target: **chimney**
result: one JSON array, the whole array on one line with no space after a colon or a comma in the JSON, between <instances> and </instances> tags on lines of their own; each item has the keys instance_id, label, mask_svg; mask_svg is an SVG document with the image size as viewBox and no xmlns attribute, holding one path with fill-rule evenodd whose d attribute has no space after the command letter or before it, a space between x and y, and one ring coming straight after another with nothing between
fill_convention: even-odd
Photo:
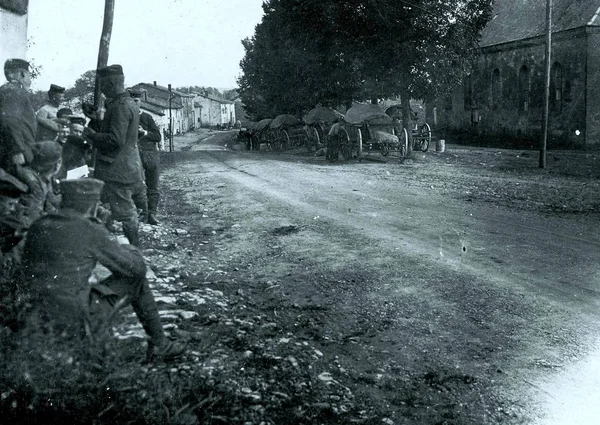
<instances>
[{"instance_id":1,"label":"chimney","mask_svg":"<svg viewBox=\"0 0 600 425\"><path fill-rule=\"evenodd\" d=\"M157 86L157 82L155 81L153 81L153 85L156 87Z\"/></svg>"}]
</instances>

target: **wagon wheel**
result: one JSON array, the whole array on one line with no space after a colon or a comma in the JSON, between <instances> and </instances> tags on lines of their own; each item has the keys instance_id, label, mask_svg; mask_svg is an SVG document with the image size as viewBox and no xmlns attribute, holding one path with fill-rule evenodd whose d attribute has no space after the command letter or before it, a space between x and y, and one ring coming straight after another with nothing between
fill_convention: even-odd
<instances>
[{"instance_id":1,"label":"wagon wheel","mask_svg":"<svg viewBox=\"0 0 600 425\"><path fill-rule=\"evenodd\" d=\"M285 130L280 130L278 133L278 138L281 144L281 150L286 150L290 148L291 144L289 135L287 131Z\"/></svg>"},{"instance_id":2,"label":"wagon wheel","mask_svg":"<svg viewBox=\"0 0 600 425\"><path fill-rule=\"evenodd\" d=\"M260 150L260 140L258 135L252 135L250 141L250 146L251 150Z\"/></svg>"},{"instance_id":3,"label":"wagon wheel","mask_svg":"<svg viewBox=\"0 0 600 425\"><path fill-rule=\"evenodd\" d=\"M356 156L359 161L361 161L362 154L363 150L363 144L362 131L359 129L357 129L357 151Z\"/></svg>"},{"instance_id":4,"label":"wagon wheel","mask_svg":"<svg viewBox=\"0 0 600 425\"><path fill-rule=\"evenodd\" d=\"M407 131L404 127L401 132L402 133L398 135L399 141L399 154L402 158L406 157L408 150L408 135Z\"/></svg>"},{"instance_id":5,"label":"wagon wheel","mask_svg":"<svg viewBox=\"0 0 600 425\"><path fill-rule=\"evenodd\" d=\"M272 151L277 151L281 149L279 141L275 131L271 130L266 134L266 138L270 146Z\"/></svg>"},{"instance_id":6,"label":"wagon wheel","mask_svg":"<svg viewBox=\"0 0 600 425\"><path fill-rule=\"evenodd\" d=\"M339 152L341 156L343 161L349 160L352 156L352 143L349 136L348 132L344 129L340 129L338 134Z\"/></svg>"},{"instance_id":7,"label":"wagon wheel","mask_svg":"<svg viewBox=\"0 0 600 425\"><path fill-rule=\"evenodd\" d=\"M307 151L311 152L316 146L311 137L312 131L310 128L304 127L302 129L302 136L303 140L301 144L301 146L302 146L306 147Z\"/></svg>"},{"instance_id":8,"label":"wagon wheel","mask_svg":"<svg viewBox=\"0 0 600 425\"><path fill-rule=\"evenodd\" d=\"M319 132L315 126L310 126L308 130L309 139L311 144L314 146L315 150L318 150L320 147L322 138L320 136Z\"/></svg>"},{"instance_id":9,"label":"wagon wheel","mask_svg":"<svg viewBox=\"0 0 600 425\"><path fill-rule=\"evenodd\" d=\"M428 149L432 138L432 133L429 124L426 123L421 126L420 131L420 150L425 153Z\"/></svg>"}]
</instances>

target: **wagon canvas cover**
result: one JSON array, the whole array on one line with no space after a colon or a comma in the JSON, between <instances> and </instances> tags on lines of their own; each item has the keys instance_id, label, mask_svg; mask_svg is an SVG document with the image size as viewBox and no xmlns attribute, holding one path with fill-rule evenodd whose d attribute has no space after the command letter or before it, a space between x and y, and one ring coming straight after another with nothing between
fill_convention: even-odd
<instances>
[{"instance_id":1,"label":"wagon canvas cover","mask_svg":"<svg viewBox=\"0 0 600 425\"><path fill-rule=\"evenodd\" d=\"M373 104L356 104L347 111L345 117L346 122L353 125L361 125L366 122L373 124L382 124L380 125L390 124L393 122L392 118L387 115L380 106Z\"/></svg>"},{"instance_id":2,"label":"wagon canvas cover","mask_svg":"<svg viewBox=\"0 0 600 425\"><path fill-rule=\"evenodd\" d=\"M261 120L254 125L253 130L259 132L269 127L269 126L272 121L272 119L264 119L262 120Z\"/></svg>"},{"instance_id":3,"label":"wagon canvas cover","mask_svg":"<svg viewBox=\"0 0 600 425\"><path fill-rule=\"evenodd\" d=\"M301 126L302 122L294 116L290 114L284 114L276 116L270 124L270 128L275 129L285 127L290 127Z\"/></svg>"},{"instance_id":4,"label":"wagon canvas cover","mask_svg":"<svg viewBox=\"0 0 600 425\"><path fill-rule=\"evenodd\" d=\"M317 124L315 123L323 122L329 124L333 123L338 119L343 119L344 115L337 111L331 108L325 107L316 107L308 112L304 118L304 122L308 125Z\"/></svg>"}]
</instances>

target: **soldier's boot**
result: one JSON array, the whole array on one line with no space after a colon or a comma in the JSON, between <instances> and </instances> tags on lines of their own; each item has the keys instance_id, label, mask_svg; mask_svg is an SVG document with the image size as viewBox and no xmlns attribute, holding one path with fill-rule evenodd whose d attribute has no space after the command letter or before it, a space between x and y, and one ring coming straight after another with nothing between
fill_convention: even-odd
<instances>
[{"instance_id":1,"label":"soldier's boot","mask_svg":"<svg viewBox=\"0 0 600 425\"><path fill-rule=\"evenodd\" d=\"M146 190L146 186L142 183L136 185L132 194L132 199L136 207L140 212L137 219L141 222L146 222L148 213L148 200Z\"/></svg>"},{"instance_id":2,"label":"soldier's boot","mask_svg":"<svg viewBox=\"0 0 600 425\"><path fill-rule=\"evenodd\" d=\"M131 304L142 326L149 337L146 361L149 362L156 360L170 361L181 357L185 353L185 348L182 344L168 340L165 336L155 300L149 287L147 280L143 278L138 296L133 298Z\"/></svg>"},{"instance_id":3,"label":"soldier's boot","mask_svg":"<svg viewBox=\"0 0 600 425\"><path fill-rule=\"evenodd\" d=\"M160 196L158 193L153 193L148 196L148 208L147 223L151 225L158 225L159 223L156 217L157 207L159 202Z\"/></svg>"},{"instance_id":4,"label":"soldier's boot","mask_svg":"<svg viewBox=\"0 0 600 425\"><path fill-rule=\"evenodd\" d=\"M139 234L139 226L137 216L135 219L131 219L123 222L123 232L131 244L137 247L141 246L140 245Z\"/></svg>"}]
</instances>

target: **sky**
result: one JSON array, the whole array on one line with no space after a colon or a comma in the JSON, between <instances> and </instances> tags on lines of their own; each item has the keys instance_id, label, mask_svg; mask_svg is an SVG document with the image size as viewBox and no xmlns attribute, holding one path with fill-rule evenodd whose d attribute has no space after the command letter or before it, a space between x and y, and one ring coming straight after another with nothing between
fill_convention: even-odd
<instances>
[{"instance_id":1,"label":"sky","mask_svg":"<svg viewBox=\"0 0 600 425\"><path fill-rule=\"evenodd\" d=\"M245 54L240 40L253 35L255 27L263 17L262 0L115 0L114 20L110 47L108 64L122 64L124 71L126 85L157 81L159 85L177 87L195 85L228 89L237 87L236 79L241 73L239 63ZM28 36L29 44L27 56L34 64L42 67L41 74L32 84L32 90L46 90L52 83L67 87L73 86L76 79L88 70L96 68L99 44L103 21L104 0L29 0Z\"/></svg>"}]
</instances>

